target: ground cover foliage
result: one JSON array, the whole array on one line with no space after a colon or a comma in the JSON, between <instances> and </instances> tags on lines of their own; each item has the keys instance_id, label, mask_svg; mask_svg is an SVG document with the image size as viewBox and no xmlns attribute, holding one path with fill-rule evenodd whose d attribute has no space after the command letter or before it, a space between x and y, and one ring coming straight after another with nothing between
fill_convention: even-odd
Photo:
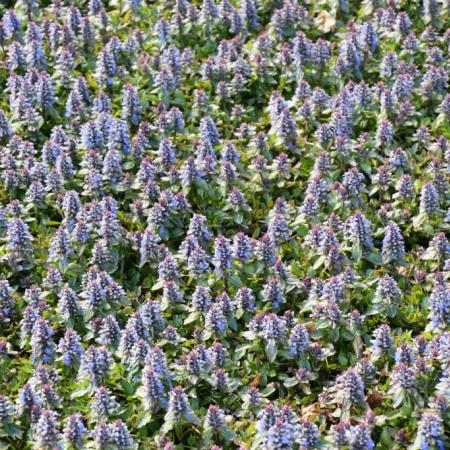
<instances>
[{"instance_id":1,"label":"ground cover foliage","mask_svg":"<svg viewBox=\"0 0 450 450\"><path fill-rule=\"evenodd\" d=\"M450 5L449 1L241 0L205 1L88 0L22 0L0 6L0 375L0 448L21 449L355 449L450 449L450 321L449 170L450 108L449 81Z\"/></svg>"}]
</instances>

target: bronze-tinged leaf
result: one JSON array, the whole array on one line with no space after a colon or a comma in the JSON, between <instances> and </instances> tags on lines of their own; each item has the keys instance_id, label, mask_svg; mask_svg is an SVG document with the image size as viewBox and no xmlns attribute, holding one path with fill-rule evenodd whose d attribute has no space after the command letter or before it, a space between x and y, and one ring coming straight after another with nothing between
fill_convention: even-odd
<instances>
[{"instance_id":1,"label":"bronze-tinged leaf","mask_svg":"<svg viewBox=\"0 0 450 450\"><path fill-rule=\"evenodd\" d=\"M260 376L261 375L257 374L253 381L250 384L251 387L257 387L259 384L260 380Z\"/></svg>"},{"instance_id":2,"label":"bronze-tinged leaf","mask_svg":"<svg viewBox=\"0 0 450 450\"><path fill-rule=\"evenodd\" d=\"M302 407L301 412L302 410L302 417L309 420L313 420L313 421L322 414L323 416L323 413L321 413L321 403L317 402L307 406L306 405Z\"/></svg>"},{"instance_id":3,"label":"bronze-tinged leaf","mask_svg":"<svg viewBox=\"0 0 450 450\"><path fill-rule=\"evenodd\" d=\"M370 406L372 409L378 406L383 403L384 399L384 396L380 391L374 390L367 396L367 401Z\"/></svg>"}]
</instances>

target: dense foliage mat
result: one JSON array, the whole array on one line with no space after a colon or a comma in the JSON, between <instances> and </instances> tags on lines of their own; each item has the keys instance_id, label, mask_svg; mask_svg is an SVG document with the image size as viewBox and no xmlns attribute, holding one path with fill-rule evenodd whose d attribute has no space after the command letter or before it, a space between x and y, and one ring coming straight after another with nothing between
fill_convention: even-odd
<instances>
[{"instance_id":1,"label":"dense foliage mat","mask_svg":"<svg viewBox=\"0 0 450 450\"><path fill-rule=\"evenodd\" d=\"M450 248L447 234L450 228L450 97L449 93L450 5L449 0L320 0L192 0L20 0L0 8L0 449L304 449L450 449Z\"/></svg>"}]
</instances>

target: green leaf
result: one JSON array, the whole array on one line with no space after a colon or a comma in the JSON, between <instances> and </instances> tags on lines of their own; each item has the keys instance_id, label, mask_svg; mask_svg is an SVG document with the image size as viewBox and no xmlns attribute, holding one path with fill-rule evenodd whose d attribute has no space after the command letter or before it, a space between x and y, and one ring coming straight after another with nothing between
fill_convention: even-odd
<instances>
[{"instance_id":1,"label":"green leaf","mask_svg":"<svg viewBox=\"0 0 450 450\"><path fill-rule=\"evenodd\" d=\"M322 266L326 260L326 258L323 254L322 256L318 257L316 261L315 261L313 265L313 269L316 270Z\"/></svg>"},{"instance_id":2,"label":"green leaf","mask_svg":"<svg viewBox=\"0 0 450 450\"><path fill-rule=\"evenodd\" d=\"M333 329L331 329L329 333L330 338L333 342L337 342L339 338L339 329L335 328Z\"/></svg>"},{"instance_id":3,"label":"green leaf","mask_svg":"<svg viewBox=\"0 0 450 450\"><path fill-rule=\"evenodd\" d=\"M134 168L135 163L132 161L128 161L123 164L123 169L126 170L130 170Z\"/></svg>"},{"instance_id":4,"label":"green leaf","mask_svg":"<svg viewBox=\"0 0 450 450\"><path fill-rule=\"evenodd\" d=\"M346 367L347 367L348 361L348 360L344 353L342 351L338 356L338 361L341 366Z\"/></svg>"},{"instance_id":5,"label":"green leaf","mask_svg":"<svg viewBox=\"0 0 450 450\"><path fill-rule=\"evenodd\" d=\"M426 214L424 213L420 213L419 215L413 218L413 224L414 228L418 229L419 228L424 224L427 219Z\"/></svg>"},{"instance_id":6,"label":"green leaf","mask_svg":"<svg viewBox=\"0 0 450 450\"><path fill-rule=\"evenodd\" d=\"M174 427L176 423L176 422L173 417L169 418L168 419L166 415L164 423L161 429L161 433L164 434L166 434L170 432Z\"/></svg>"},{"instance_id":7,"label":"green leaf","mask_svg":"<svg viewBox=\"0 0 450 450\"><path fill-rule=\"evenodd\" d=\"M364 255L364 259L373 264L377 266L382 264L382 260L380 255L373 252L369 253Z\"/></svg>"},{"instance_id":8,"label":"green leaf","mask_svg":"<svg viewBox=\"0 0 450 450\"><path fill-rule=\"evenodd\" d=\"M72 392L71 396L72 398L76 398L81 397L92 392L92 389L89 383L87 382L82 385L81 385L76 389Z\"/></svg>"},{"instance_id":9,"label":"green leaf","mask_svg":"<svg viewBox=\"0 0 450 450\"><path fill-rule=\"evenodd\" d=\"M238 361L244 357L247 353L250 347L251 347L249 344L246 344L238 346L234 352L234 361Z\"/></svg>"},{"instance_id":10,"label":"green leaf","mask_svg":"<svg viewBox=\"0 0 450 450\"><path fill-rule=\"evenodd\" d=\"M298 381L295 377L293 377L285 379L283 383L285 387L289 388L298 385L299 382Z\"/></svg>"},{"instance_id":11,"label":"green leaf","mask_svg":"<svg viewBox=\"0 0 450 450\"><path fill-rule=\"evenodd\" d=\"M165 281L161 280L159 281L152 286L151 290L154 291L162 289L164 286L164 282Z\"/></svg>"},{"instance_id":12,"label":"green leaf","mask_svg":"<svg viewBox=\"0 0 450 450\"><path fill-rule=\"evenodd\" d=\"M192 413L186 416L185 415L186 420L195 425L200 425L200 419L194 414Z\"/></svg>"},{"instance_id":13,"label":"green leaf","mask_svg":"<svg viewBox=\"0 0 450 450\"><path fill-rule=\"evenodd\" d=\"M278 351L277 345L275 341L274 340L270 340L266 345L266 352L269 362L271 363L275 361Z\"/></svg>"},{"instance_id":14,"label":"green leaf","mask_svg":"<svg viewBox=\"0 0 450 450\"><path fill-rule=\"evenodd\" d=\"M436 260L436 253L435 249L431 248L429 248L421 255L421 259L424 260Z\"/></svg>"},{"instance_id":15,"label":"green leaf","mask_svg":"<svg viewBox=\"0 0 450 450\"><path fill-rule=\"evenodd\" d=\"M126 379L122 379L121 381L121 385L123 389L126 394L131 395L134 393L134 388L132 384L128 381Z\"/></svg>"},{"instance_id":16,"label":"green leaf","mask_svg":"<svg viewBox=\"0 0 450 450\"><path fill-rule=\"evenodd\" d=\"M10 443L7 442L3 440L0 440L0 450L7 450L12 448Z\"/></svg>"},{"instance_id":17,"label":"green leaf","mask_svg":"<svg viewBox=\"0 0 450 450\"><path fill-rule=\"evenodd\" d=\"M380 444L383 444L386 448L390 448L392 446L393 442L391 436L391 431L386 428L384 428L381 434L380 439Z\"/></svg>"},{"instance_id":18,"label":"green leaf","mask_svg":"<svg viewBox=\"0 0 450 450\"><path fill-rule=\"evenodd\" d=\"M230 282L234 287L238 288L242 287L242 282L238 275L233 274L228 278Z\"/></svg>"},{"instance_id":19,"label":"green leaf","mask_svg":"<svg viewBox=\"0 0 450 450\"><path fill-rule=\"evenodd\" d=\"M151 422L152 418L152 413L149 411L145 411L137 421L135 426L139 429L140 428L144 427L146 425Z\"/></svg>"},{"instance_id":20,"label":"green leaf","mask_svg":"<svg viewBox=\"0 0 450 450\"><path fill-rule=\"evenodd\" d=\"M362 249L360 245L359 245L356 244L352 246L352 255L353 259L357 262L361 259L362 253Z\"/></svg>"},{"instance_id":21,"label":"green leaf","mask_svg":"<svg viewBox=\"0 0 450 450\"><path fill-rule=\"evenodd\" d=\"M396 389L392 395L393 408L397 408L404 402L405 398L405 394L402 388L397 390Z\"/></svg>"},{"instance_id":22,"label":"green leaf","mask_svg":"<svg viewBox=\"0 0 450 450\"><path fill-rule=\"evenodd\" d=\"M222 432L222 436L225 441L229 441L233 440L236 436L236 433L232 430L229 428L226 429L226 430Z\"/></svg>"},{"instance_id":23,"label":"green leaf","mask_svg":"<svg viewBox=\"0 0 450 450\"><path fill-rule=\"evenodd\" d=\"M238 326L237 321L233 318L228 320L228 325L231 330L236 331L238 330Z\"/></svg>"},{"instance_id":24,"label":"green leaf","mask_svg":"<svg viewBox=\"0 0 450 450\"><path fill-rule=\"evenodd\" d=\"M241 213L235 213L233 216L234 221L238 224L242 224L244 220L243 214Z\"/></svg>"},{"instance_id":25,"label":"green leaf","mask_svg":"<svg viewBox=\"0 0 450 450\"><path fill-rule=\"evenodd\" d=\"M13 423L7 423L7 424L3 426L3 430L0 429L0 436L8 436L11 438L15 439L19 439L23 436L23 431L17 426Z\"/></svg>"},{"instance_id":26,"label":"green leaf","mask_svg":"<svg viewBox=\"0 0 450 450\"><path fill-rule=\"evenodd\" d=\"M267 397L271 395L276 391L275 387L272 386L268 386L261 391L261 395L264 397Z\"/></svg>"},{"instance_id":27,"label":"green leaf","mask_svg":"<svg viewBox=\"0 0 450 450\"><path fill-rule=\"evenodd\" d=\"M184 321L183 323L186 325L192 323L196 321L201 317L201 313L199 312L191 312Z\"/></svg>"},{"instance_id":28,"label":"green leaf","mask_svg":"<svg viewBox=\"0 0 450 450\"><path fill-rule=\"evenodd\" d=\"M202 434L202 438L206 446L207 445L209 447L211 446L213 435L213 429L210 427L206 427L208 428L205 428Z\"/></svg>"},{"instance_id":29,"label":"green leaf","mask_svg":"<svg viewBox=\"0 0 450 450\"><path fill-rule=\"evenodd\" d=\"M425 224L427 225L424 225L423 229L427 234L431 236L432 235L435 233L434 227L430 224Z\"/></svg>"}]
</instances>

